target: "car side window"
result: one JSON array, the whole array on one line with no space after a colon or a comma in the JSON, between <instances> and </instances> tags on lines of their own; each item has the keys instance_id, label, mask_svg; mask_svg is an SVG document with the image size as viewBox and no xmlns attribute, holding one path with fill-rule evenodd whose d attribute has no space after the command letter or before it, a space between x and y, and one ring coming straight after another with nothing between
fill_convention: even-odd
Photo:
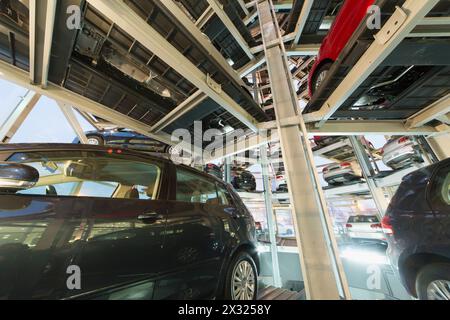
<instances>
[{"instance_id":1,"label":"car side window","mask_svg":"<svg viewBox=\"0 0 450 320\"><path fill-rule=\"evenodd\" d=\"M431 189L430 195L431 205L434 210L446 210L450 215L450 164L438 170L438 171L434 177L434 180Z\"/></svg>"},{"instance_id":2,"label":"car side window","mask_svg":"<svg viewBox=\"0 0 450 320\"><path fill-rule=\"evenodd\" d=\"M234 205L233 199L232 198L228 191L224 187L219 184L217 184L217 190L219 199L219 203L222 205Z\"/></svg>"},{"instance_id":3,"label":"car side window","mask_svg":"<svg viewBox=\"0 0 450 320\"><path fill-rule=\"evenodd\" d=\"M177 172L176 195L176 200L185 202L198 203L219 204L220 202L217 192L215 183L208 179L184 169L177 168Z\"/></svg>"},{"instance_id":4,"label":"car side window","mask_svg":"<svg viewBox=\"0 0 450 320\"><path fill-rule=\"evenodd\" d=\"M162 165L133 156L126 157L109 152L85 151L52 151L45 152L16 153L8 159L8 162L16 162L28 165L38 170L39 174L39 181L31 188L16 192L16 194L31 195L87 197L128 199L143 200L156 199L162 175Z\"/></svg>"}]
</instances>

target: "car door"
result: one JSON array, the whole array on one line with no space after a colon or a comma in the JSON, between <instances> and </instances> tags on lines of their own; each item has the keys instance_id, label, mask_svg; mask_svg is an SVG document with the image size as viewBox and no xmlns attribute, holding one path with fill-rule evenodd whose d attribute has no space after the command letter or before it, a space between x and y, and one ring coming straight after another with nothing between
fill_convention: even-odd
<instances>
[{"instance_id":1,"label":"car door","mask_svg":"<svg viewBox=\"0 0 450 320\"><path fill-rule=\"evenodd\" d=\"M66 272L77 244L71 244L67 241L72 231L86 219L86 212L82 203L78 202L71 198L63 199L42 195L8 194L0 194L0 299L57 299L63 297L67 289L66 282L67 276Z\"/></svg>"},{"instance_id":2,"label":"car door","mask_svg":"<svg viewBox=\"0 0 450 320\"><path fill-rule=\"evenodd\" d=\"M166 196L165 163L122 154L110 154L106 152L54 151L34 153L19 153L12 156L9 160L25 163L35 167L40 173L40 179L36 187L14 195L0 197L7 206L19 200L30 201L30 205L24 205L8 215L29 217L28 211L40 218L43 211L49 221L44 233L49 235L44 238L49 251L48 255L29 277L33 279L38 277L36 273L44 278L38 281L48 283L43 287L53 290L54 294L48 294L48 298L117 299L148 299L153 297L155 280L161 271L162 244L167 210L165 198ZM79 287L69 288L66 282L68 278L66 265L74 267L79 271L80 283ZM48 269L52 272L52 265L55 270L51 279L48 275ZM0 222L9 223L11 218ZM52 194L48 194L48 189L52 189Z\"/></svg>"},{"instance_id":3,"label":"car door","mask_svg":"<svg viewBox=\"0 0 450 320\"><path fill-rule=\"evenodd\" d=\"M170 209L167 216L167 228L165 232L164 250L165 272L164 276L157 282L156 299L200 299L213 297L218 283L220 268L223 257L222 228L217 226L217 221L213 216L213 212L218 208L218 198L214 181L186 168L180 167L174 167L173 177L174 185L174 200L168 205Z\"/></svg>"},{"instance_id":4,"label":"car door","mask_svg":"<svg viewBox=\"0 0 450 320\"><path fill-rule=\"evenodd\" d=\"M427 251L450 258L450 160L446 160L434 174L431 183L429 194L428 196L433 213L433 215L426 219L423 230L425 231L423 244L426 244Z\"/></svg>"}]
</instances>

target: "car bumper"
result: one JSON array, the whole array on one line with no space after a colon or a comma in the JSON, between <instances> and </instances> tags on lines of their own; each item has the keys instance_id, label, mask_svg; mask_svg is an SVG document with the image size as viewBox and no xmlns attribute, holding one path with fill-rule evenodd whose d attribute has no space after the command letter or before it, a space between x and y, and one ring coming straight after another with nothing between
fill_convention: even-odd
<instances>
[{"instance_id":1,"label":"car bumper","mask_svg":"<svg viewBox=\"0 0 450 320\"><path fill-rule=\"evenodd\" d=\"M412 145L411 147L399 149L388 152L383 155L383 163L384 163L389 166L392 165L403 163L408 161L411 160L416 153Z\"/></svg>"},{"instance_id":2,"label":"car bumper","mask_svg":"<svg viewBox=\"0 0 450 320\"><path fill-rule=\"evenodd\" d=\"M356 232L350 231L352 232L348 232L349 237L353 239L362 239L373 240L386 241L386 238L384 234L383 233L367 232Z\"/></svg>"},{"instance_id":3,"label":"car bumper","mask_svg":"<svg viewBox=\"0 0 450 320\"><path fill-rule=\"evenodd\" d=\"M327 173L323 175L323 178L328 182L345 182L354 180L358 178L361 178L352 170L336 170Z\"/></svg>"}]
</instances>

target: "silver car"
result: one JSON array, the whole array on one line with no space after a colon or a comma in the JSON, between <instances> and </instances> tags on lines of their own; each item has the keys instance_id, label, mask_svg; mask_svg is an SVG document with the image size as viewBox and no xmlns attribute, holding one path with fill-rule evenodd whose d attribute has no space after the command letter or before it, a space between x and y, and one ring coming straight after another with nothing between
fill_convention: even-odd
<instances>
[{"instance_id":1,"label":"silver car","mask_svg":"<svg viewBox=\"0 0 450 320\"><path fill-rule=\"evenodd\" d=\"M402 168L414 162L423 162L423 160L418 149L418 146L412 138L405 136L400 137L395 137L389 140L382 150L382 160L384 164L390 167L395 170Z\"/></svg>"},{"instance_id":2,"label":"silver car","mask_svg":"<svg viewBox=\"0 0 450 320\"><path fill-rule=\"evenodd\" d=\"M330 185L338 185L362 179L362 173L361 168L356 161L345 161L347 162L335 163L331 164L325 167L322 172L324 180Z\"/></svg>"},{"instance_id":3,"label":"silver car","mask_svg":"<svg viewBox=\"0 0 450 320\"><path fill-rule=\"evenodd\" d=\"M354 241L359 243L362 242L383 242L387 240L383 231L381 223L376 215L356 215L354 216L350 216L347 222L346 227L347 235Z\"/></svg>"}]
</instances>

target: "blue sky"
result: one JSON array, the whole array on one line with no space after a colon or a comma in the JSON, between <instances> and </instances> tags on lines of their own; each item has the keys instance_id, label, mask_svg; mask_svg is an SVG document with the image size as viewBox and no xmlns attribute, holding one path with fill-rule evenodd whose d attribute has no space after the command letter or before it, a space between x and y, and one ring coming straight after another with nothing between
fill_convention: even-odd
<instances>
[{"instance_id":1,"label":"blue sky","mask_svg":"<svg viewBox=\"0 0 450 320\"><path fill-rule=\"evenodd\" d=\"M59 108L55 101L43 96L36 105L10 142L13 143L55 142L72 142L76 135ZM28 90L3 80L0 80L0 95L1 99L0 118L0 125L3 124L16 105L20 102L21 98ZM76 114L84 131L92 130L92 126L78 114Z\"/></svg>"}]
</instances>

